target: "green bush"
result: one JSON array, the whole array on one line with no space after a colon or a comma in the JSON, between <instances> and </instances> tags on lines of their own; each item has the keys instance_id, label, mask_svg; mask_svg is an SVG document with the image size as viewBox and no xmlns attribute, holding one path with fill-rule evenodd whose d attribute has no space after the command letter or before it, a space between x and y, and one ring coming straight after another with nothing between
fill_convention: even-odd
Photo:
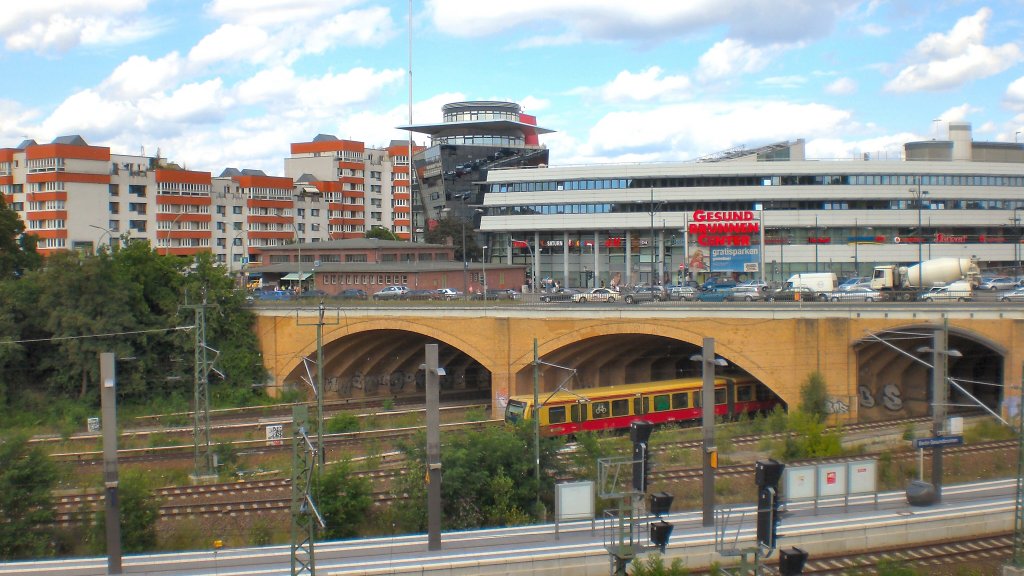
<instances>
[{"instance_id":1,"label":"green bush","mask_svg":"<svg viewBox=\"0 0 1024 576\"><path fill-rule=\"evenodd\" d=\"M630 573L633 576L687 576L689 573L688 569L684 566L681 558L675 558L670 565L666 567L664 563L664 559L660 554L652 553L645 558L641 558L633 561Z\"/></svg>"},{"instance_id":2,"label":"green bush","mask_svg":"<svg viewBox=\"0 0 1024 576\"><path fill-rule=\"evenodd\" d=\"M325 424L325 431L330 434L356 432L360 430L360 421L358 416L347 412L342 411L329 418Z\"/></svg>"}]
</instances>

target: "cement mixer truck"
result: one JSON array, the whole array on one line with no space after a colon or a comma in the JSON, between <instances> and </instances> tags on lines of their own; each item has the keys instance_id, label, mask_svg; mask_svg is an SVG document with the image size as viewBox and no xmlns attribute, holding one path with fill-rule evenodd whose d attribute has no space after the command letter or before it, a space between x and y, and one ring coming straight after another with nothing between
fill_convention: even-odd
<instances>
[{"instance_id":1,"label":"cement mixer truck","mask_svg":"<svg viewBox=\"0 0 1024 576\"><path fill-rule=\"evenodd\" d=\"M967 281L973 288L979 284L980 272L977 262L971 259L947 257L928 260L911 266L891 265L875 266L871 282L871 288L886 293L894 300L912 300L920 290L957 281Z\"/></svg>"}]
</instances>

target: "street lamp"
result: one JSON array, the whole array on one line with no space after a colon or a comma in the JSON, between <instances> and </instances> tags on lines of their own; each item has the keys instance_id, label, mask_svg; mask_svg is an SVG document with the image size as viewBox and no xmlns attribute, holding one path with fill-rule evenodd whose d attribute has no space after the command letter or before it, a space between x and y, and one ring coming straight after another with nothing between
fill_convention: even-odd
<instances>
[{"instance_id":1,"label":"street lamp","mask_svg":"<svg viewBox=\"0 0 1024 576\"><path fill-rule=\"evenodd\" d=\"M229 244L228 257L228 270L230 274L234 274L233 265L233 254L235 241L248 231L243 228L232 238ZM243 253L243 258L248 256L247 249L245 249ZM247 245L243 240L243 248ZM244 263L240 266L240 270L244 267Z\"/></svg>"},{"instance_id":2,"label":"street lamp","mask_svg":"<svg viewBox=\"0 0 1024 576\"><path fill-rule=\"evenodd\" d=\"M944 327L935 329L934 343L932 347L921 347L917 349L917 353L932 353L932 438L939 438L943 436L944 423L948 398L948 387L946 383L949 357L959 358L963 356L960 351L948 348L948 330ZM933 446L931 480L935 490L938 500L941 501L942 476L943 472L941 444Z\"/></svg>"},{"instance_id":3,"label":"street lamp","mask_svg":"<svg viewBox=\"0 0 1024 576\"><path fill-rule=\"evenodd\" d=\"M652 286L661 284L663 275L657 249L658 244L655 238L655 217L658 208L665 204L665 201L660 201L656 204L654 200L653 188L651 188L650 193L649 209L650 221L650 238L651 260L651 279L650 283ZM641 200L636 203L642 203Z\"/></svg>"},{"instance_id":4,"label":"street lamp","mask_svg":"<svg viewBox=\"0 0 1024 576\"><path fill-rule=\"evenodd\" d=\"M483 288L483 298L485 302L487 299L487 283L486 266L487 258L486 254L488 246L484 245L482 248L482 258Z\"/></svg>"},{"instance_id":5,"label":"street lamp","mask_svg":"<svg viewBox=\"0 0 1024 576\"><path fill-rule=\"evenodd\" d=\"M111 230L100 226L89 224L88 226L95 229L100 230L108 237L108 245L112 251L113 245L113 234ZM100 243L102 243L103 234L100 238ZM98 252L98 246L96 251Z\"/></svg>"},{"instance_id":6,"label":"street lamp","mask_svg":"<svg viewBox=\"0 0 1024 576\"><path fill-rule=\"evenodd\" d=\"M466 210L466 195L462 195L461 198L462 209L459 218L461 225L461 234L462 242L460 248L463 264L463 291L464 297L468 297L468 273L469 265L467 249L466 222L467 217ZM444 207L440 211L446 213L449 219L454 211L449 207ZM474 222L476 214L485 212L481 209L477 208L470 213L474 215Z\"/></svg>"}]
</instances>

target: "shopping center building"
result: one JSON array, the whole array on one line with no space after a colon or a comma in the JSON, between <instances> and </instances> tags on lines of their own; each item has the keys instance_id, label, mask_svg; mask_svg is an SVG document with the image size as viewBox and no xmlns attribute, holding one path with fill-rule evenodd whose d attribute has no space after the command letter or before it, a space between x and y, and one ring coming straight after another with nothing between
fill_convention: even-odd
<instances>
[{"instance_id":1,"label":"shopping center building","mask_svg":"<svg viewBox=\"0 0 1024 576\"><path fill-rule=\"evenodd\" d=\"M567 286L671 282L720 275L780 282L796 272L831 271L840 276L868 275L875 264L910 263L945 256L977 258L983 270L1021 275L1021 217L1024 210L1024 144L973 141L968 123L950 123L948 139L906 143L898 159L863 157L847 160L807 160L803 139L750 149L739 149L690 162L561 166L488 170L485 182L481 231L496 260L527 265L533 278L556 280Z\"/></svg>"}]
</instances>

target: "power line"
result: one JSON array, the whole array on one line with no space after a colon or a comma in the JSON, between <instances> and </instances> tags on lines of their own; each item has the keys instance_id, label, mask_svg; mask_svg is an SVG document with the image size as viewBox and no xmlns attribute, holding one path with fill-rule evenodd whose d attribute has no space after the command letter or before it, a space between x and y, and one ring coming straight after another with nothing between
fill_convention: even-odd
<instances>
[{"instance_id":1,"label":"power line","mask_svg":"<svg viewBox=\"0 0 1024 576\"><path fill-rule=\"evenodd\" d=\"M66 336L45 338L18 340L0 340L0 344L15 344L59 341L108 337L130 335L164 332L185 330L183 331L194 329L194 325L188 326L179 326L171 328L162 328L145 330L117 332L99 334L72 336Z\"/></svg>"}]
</instances>

